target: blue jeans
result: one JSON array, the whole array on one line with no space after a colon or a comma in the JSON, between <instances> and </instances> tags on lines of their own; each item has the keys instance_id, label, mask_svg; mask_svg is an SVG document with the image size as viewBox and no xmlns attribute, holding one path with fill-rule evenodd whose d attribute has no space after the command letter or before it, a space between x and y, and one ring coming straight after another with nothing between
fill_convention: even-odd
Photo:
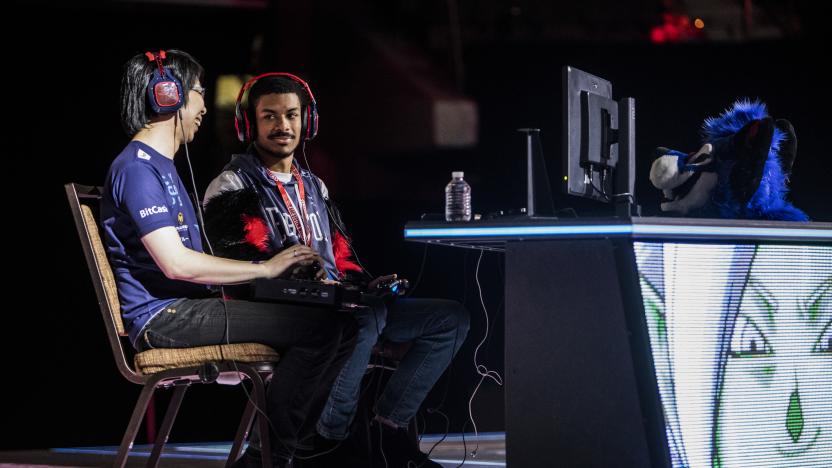
<instances>
[{"instance_id":1,"label":"blue jeans","mask_svg":"<svg viewBox=\"0 0 832 468\"><path fill-rule=\"evenodd\" d=\"M344 440L348 435L349 428L356 411L361 381L370 359L373 347L380 338L394 342L413 342L411 346L388 381L383 392L374 409L377 415L388 419L400 426L405 426L416 413L430 390L450 363L465 339L469 328L469 315L466 309L457 302L448 300L403 298L386 302L378 297L366 295L363 300L366 307L355 309L354 313L359 329L355 349L336 379L317 425L317 432L328 439Z\"/></svg>"}]
</instances>

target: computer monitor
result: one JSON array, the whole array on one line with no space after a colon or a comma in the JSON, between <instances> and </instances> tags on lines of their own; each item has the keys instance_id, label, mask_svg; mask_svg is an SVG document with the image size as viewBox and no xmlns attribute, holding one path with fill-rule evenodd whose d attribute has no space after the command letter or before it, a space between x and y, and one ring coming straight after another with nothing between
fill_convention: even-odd
<instances>
[{"instance_id":1,"label":"computer monitor","mask_svg":"<svg viewBox=\"0 0 832 468\"><path fill-rule=\"evenodd\" d=\"M588 198L607 203L617 203L617 214L629 216L634 213L635 205L634 185L635 179L635 99L623 98L617 101L612 98L612 84L608 81L568 65L563 68L563 188L566 194Z\"/></svg>"}]
</instances>

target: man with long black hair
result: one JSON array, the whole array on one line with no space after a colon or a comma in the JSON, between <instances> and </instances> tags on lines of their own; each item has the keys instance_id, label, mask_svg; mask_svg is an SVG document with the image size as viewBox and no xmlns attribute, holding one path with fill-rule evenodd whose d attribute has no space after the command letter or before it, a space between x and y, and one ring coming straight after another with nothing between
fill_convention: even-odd
<instances>
[{"instance_id":1,"label":"man with long black hair","mask_svg":"<svg viewBox=\"0 0 832 468\"><path fill-rule=\"evenodd\" d=\"M122 124L131 140L114 160L107 175L102 205L102 219L106 249L116 277L123 319L131 341L138 350L169 347L189 347L229 343L252 342L266 344L282 354L267 390L267 414L272 430L272 456L275 466L288 466L296 448L298 438L310 431L324 404L331 385L356 343L356 323L349 315L326 309L228 300L213 295L207 285L235 284L259 278L274 278L299 265L323 261L311 248L300 245L289 247L261 262L231 260L204 254L197 215L172 160L179 149L194 139L206 112L202 82L203 68L186 52L171 50L135 55L124 66L121 91ZM240 464L256 466L259 456L255 448L250 446Z\"/></svg>"}]
</instances>

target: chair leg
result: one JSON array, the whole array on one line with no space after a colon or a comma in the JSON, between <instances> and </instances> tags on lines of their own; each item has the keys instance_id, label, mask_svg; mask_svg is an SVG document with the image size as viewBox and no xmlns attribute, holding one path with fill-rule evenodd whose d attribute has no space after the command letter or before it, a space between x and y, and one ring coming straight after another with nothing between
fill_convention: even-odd
<instances>
[{"instance_id":1,"label":"chair leg","mask_svg":"<svg viewBox=\"0 0 832 468\"><path fill-rule=\"evenodd\" d=\"M252 368L247 366L241 367L241 371L252 381L252 386L254 402L259 410L265 412L266 410L265 387L263 379L257 371ZM271 454L272 455L270 438L270 430L266 415L260 415L257 419L259 425L261 446L261 456L263 468L268 468L272 466Z\"/></svg>"},{"instance_id":2,"label":"chair leg","mask_svg":"<svg viewBox=\"0 0 832 468\"><path fill-rule=\"evenodd\" d=\"M240 456L244 441L246 440L251 428L255 413L255 407L253 402L249 401L246 406L239 425L227 460L226 467L230 467Z\"/></svg>"},{"instance_id":3,"label":"chair leg","mask_svg":"<svg viewBox=\"0 0 832 468\"><path fill-rule=\"evenodd\" d=\"M164 419L156 438L154 446L146 466L149 468L156 468L163 448L168 438L185 393L188 387L187 385L176 385L173 395L166 411Z\"/></svg>"},{"instance_id":4,"label":"chair leg","mask_svg":"<svg viewBox=\"0 0 832 468\"><path fill-rule=\"evenodd\" d=\"M145 413L145 425L147 441L152 444L155 443L157 434L156 414L155 409L155 396L149 400L147 409Z\"/></svg>"},{"instance_id":5,"label":"chair leg","mask_svg":"<svg viewBox=\"0 0 832 468\"><path fill-rule=\"evenodd\" d=\"M124 468L129 452L132 447L146 410L148 404L155 391L155 382L148 382L143 388L135 407L123 437L115 460L113 466L116 468Z\"/></svg>"}]
</instances>

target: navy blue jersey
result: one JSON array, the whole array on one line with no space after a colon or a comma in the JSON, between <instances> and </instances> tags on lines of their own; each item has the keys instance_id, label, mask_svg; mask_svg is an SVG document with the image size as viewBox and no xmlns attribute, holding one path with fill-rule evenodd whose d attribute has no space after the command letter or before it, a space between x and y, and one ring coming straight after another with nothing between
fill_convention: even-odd
<instances>
[{"instance_id":1,"label":"navy blue jersey","mask_svg":"<svg viewBox=\"0 0 832 468\"><path fill-rule=\"evenodd\" d=\"M247 153L235 155L220 175L211 182L205 196L206 201L224 191L253 187L257 190L262 210L268 225L272 251L277 252L292 244L302 243L283 200L274 182L267 173L268 170L254 153L251 147ZM304 169L299 169L303 181L308 217L307 224L311 233L311 246L324 260L324 267L330 279L340 279L341 275L336 266L333 251L332 236L326 202L326 188L317 176ZM283 183L287 192L295 206L299 206L297 184L296 179L292 178Z\"/></svg>"},{"instance_id":2,"label":"navy blue jersey","mask_svg":"<svg viewBox=\"0 0 832 468\"><path fill-rule=\"evenodd\" d=\"M101 216L104 233L104 242L117 284L123 319L131 341L134 345L147 321L176 299L186 297L194 298L205 297L209 291L204 285L168 279L159 268L141 242L141 237L163 227L174 227L187 248L202 252L202 241L194 208L178 175L172 160L160 154L144 143L131 141L112 163L106 179L101 208Z\"/></svg>"}]
</instances>

